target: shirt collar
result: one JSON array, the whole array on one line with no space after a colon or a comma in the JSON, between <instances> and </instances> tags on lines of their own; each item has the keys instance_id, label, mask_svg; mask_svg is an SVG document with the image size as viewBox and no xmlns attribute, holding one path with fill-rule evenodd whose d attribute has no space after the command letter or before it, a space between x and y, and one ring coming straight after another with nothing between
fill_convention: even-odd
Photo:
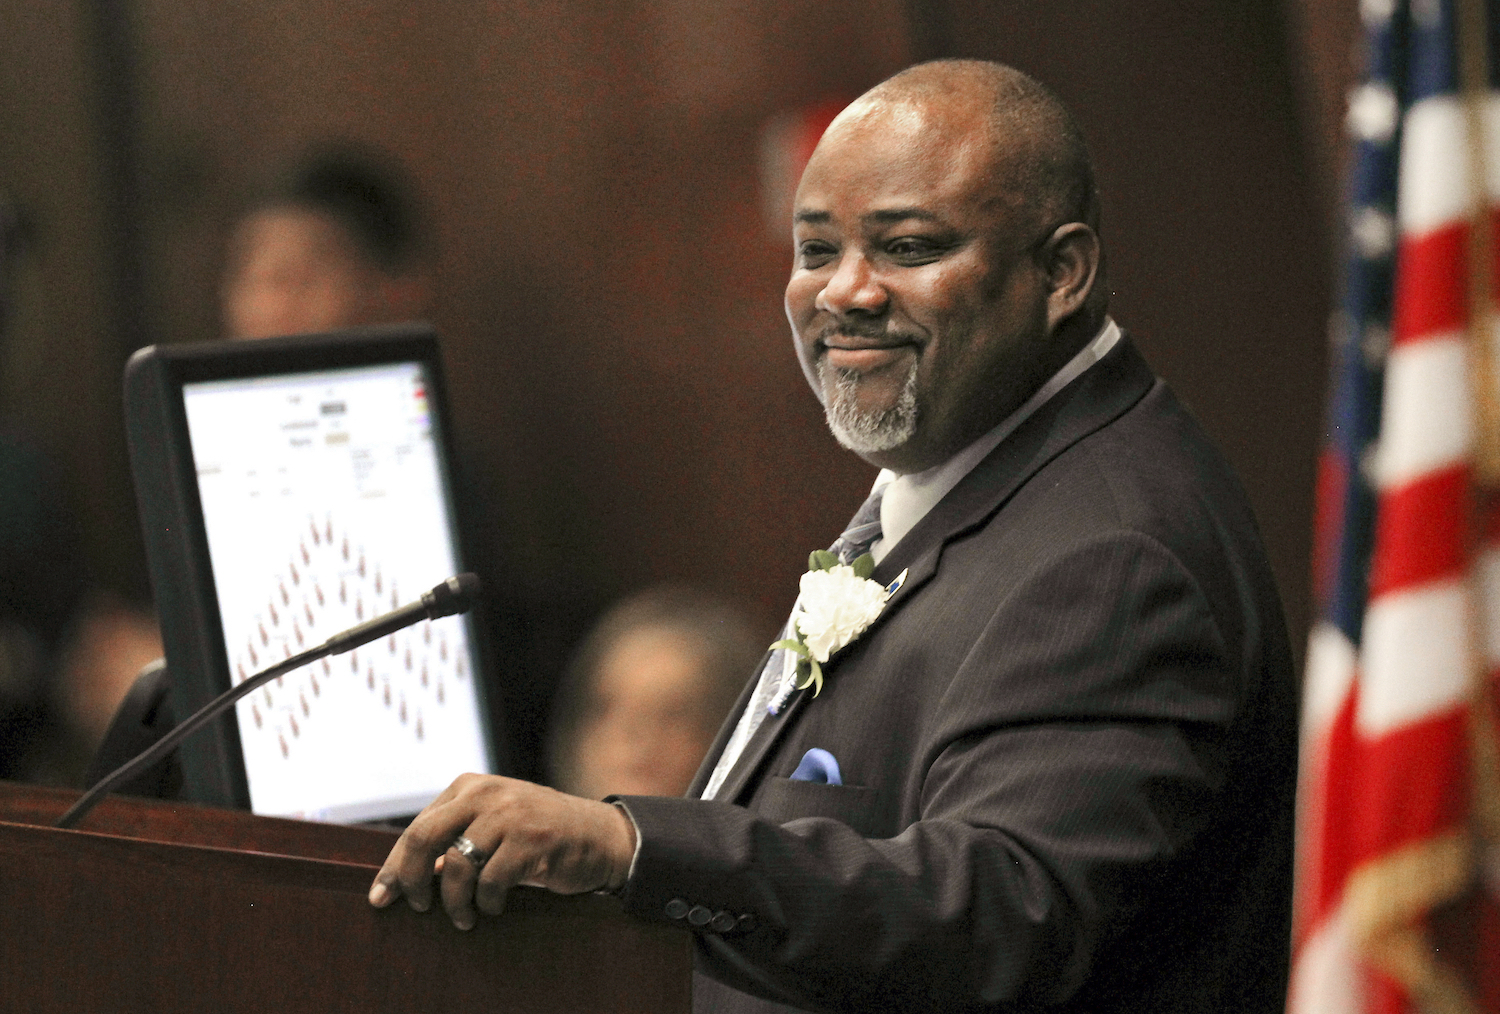
<instances>
[{"instance_id":1,"label":"shirt collar","mask_svg":"<svg viewBox=\"0 0 1500 1014\"><path fill-rule=\"evenodd\" d=\"M946 461L923 472L900 475L885 469L880 472L872 488L888 486L881 504L882 537L873 544L871 551L877 563L970 471L1028 418L1056 394L1106 355L1121 337L1121 331L1112 319L1107 317L1098 334L1025 402L994 428Z\"/></svg>"}]
</instances>

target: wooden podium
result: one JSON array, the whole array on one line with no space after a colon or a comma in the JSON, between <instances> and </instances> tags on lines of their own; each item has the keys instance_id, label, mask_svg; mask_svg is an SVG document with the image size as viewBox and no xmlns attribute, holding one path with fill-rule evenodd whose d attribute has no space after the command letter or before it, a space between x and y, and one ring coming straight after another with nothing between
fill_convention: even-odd
<instances>
[{"instance_id":1,"label":"wooden podium","mask_svg":"<svg viewBox=\"0 0 1500 1014\"><path fill-rule=\"evenodd\" d=\"M276 819L185 804L110 797L71 831L49 827L79 793L0 783L0 1007L5 1010L89 1012L433 1012L439 1014L687 1013L691 1005L691 940L685 932L628 918L613 897L563 897L524 887L512 891L505 913L460 933L441 912L415 913L402 903L377 911L365 901L369 885L395 838L379 831Z\"/></svg>"}]
</instances>

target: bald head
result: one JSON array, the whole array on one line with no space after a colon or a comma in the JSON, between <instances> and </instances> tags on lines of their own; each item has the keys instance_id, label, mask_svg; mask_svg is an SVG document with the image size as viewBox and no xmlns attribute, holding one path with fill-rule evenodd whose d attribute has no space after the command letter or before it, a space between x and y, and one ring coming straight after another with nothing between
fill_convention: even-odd
<instances>
[{"instance_id":1,"label":"bald head","mask_svg":"<svg viewBox=\"0 0 1500 1014\"><path fill-rule=\"evenodd\" d=\"M870 89L846 111L852 115L879 108L907 105L941 113L978 117L984 124L996 174L1018 207L1032 212L1038 229L1078 220L1099 231L1099 203L1092 162L1081 133L1065 106L1049 88L1014 67L988 61L955 59L934 61L912 66Z\"/></svg>"}]
</instances>

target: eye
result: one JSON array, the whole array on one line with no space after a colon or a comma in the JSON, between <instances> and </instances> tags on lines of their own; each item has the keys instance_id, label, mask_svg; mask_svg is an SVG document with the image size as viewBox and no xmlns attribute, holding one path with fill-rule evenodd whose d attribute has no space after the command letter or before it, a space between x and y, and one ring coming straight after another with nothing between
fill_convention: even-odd
<instances>
[{"instance_id":1,"label":"eye","mask_svg":"<svg viewBox=\"0 0 1500 1014\"><path fill-rule=\"evenodd\" d=\"M797 267L804 269L815 269L824 265L836 255L836 248L831 244L822 240L809 239L799 242L797 246Z\"/></svg>"},{"instance_id":2,"label":"eye","mask_svg":"<svg viewBox=\"0 0 1500 1014\"><path fill-rule=\"evenodd\" d=\"M824 240L808 239L800 242L797 247L798 266L805 268L816 268L826 263L836 255L837 251L834 245Z\"/></svg>"},{"instance_id":3,"label":"eye","mask_svg":"<svg viewBox=\"0 0 1500 1014\"><path fill-rule=\"evenodd\" d=\"M929 263L939 258L945 249L944 245L927 237L915 236L902 236L889 241L885 248L888 255L900 264L911 266Z\"/></svg>"}]
</instances>

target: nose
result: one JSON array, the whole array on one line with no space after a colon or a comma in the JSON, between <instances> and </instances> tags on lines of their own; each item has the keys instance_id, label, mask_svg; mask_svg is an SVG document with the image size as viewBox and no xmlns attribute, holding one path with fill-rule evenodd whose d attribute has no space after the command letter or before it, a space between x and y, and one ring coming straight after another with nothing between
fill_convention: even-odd
<instances>
[{"instance_id":1,"label":"nose","mask_svg":"<svg viewBox=\"0 0 1500 1014\"><path fill-rule=\"evenodd\" d=\"M889 299L888 293L878 281L868 260L859 251L849 250L841 256L833 273L816 297L815 304L818 309L835 315L862 314L880 314L886 309Z\"/></svg>"}]
</instances>

